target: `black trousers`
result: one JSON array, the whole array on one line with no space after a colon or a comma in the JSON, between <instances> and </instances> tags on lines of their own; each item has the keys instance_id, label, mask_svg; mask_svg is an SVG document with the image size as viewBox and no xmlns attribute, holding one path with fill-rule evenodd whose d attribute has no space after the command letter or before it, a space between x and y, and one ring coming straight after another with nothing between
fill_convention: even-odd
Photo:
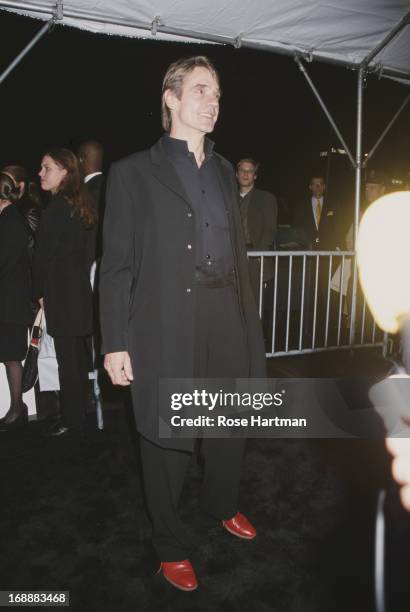
<instances>
[{"instance_id":1,"label":"black trousers","mask_svg":"<svg viewBox=\"0 0 410 612\"><path fill-rule=\"evenodd\" d=\"M54 336L54 343L59 372L60 392L60 400L62 424L67 427L73 432L78 432L82 430L84 426L88 395L88 369L89 362L86 337L58 336Z\"/></svg>"},{"instance_id":2,"label":"black trousers","mask_svg":"<svg viewBox=\"0 0 410 612\"><path fill-rule=\"evenodd\" d=\"M249 375L249 357L245 332L239 309L238 300L233 286L218 288L198 288L195 333L195 378L243 378ZM163 448L141 437L141 454L146 500L153 528L153 544L161 561L177 561L187 558L193 546L193 538L179 516L178 507L181 491L192 454L184 451ZM242 461L246 442L243 438L219 439L201 439L200 445L204 461L204 472L200 498L201 508L219 520L231 518L238 510L238 500Z\"/></svg>"}]
</instances>

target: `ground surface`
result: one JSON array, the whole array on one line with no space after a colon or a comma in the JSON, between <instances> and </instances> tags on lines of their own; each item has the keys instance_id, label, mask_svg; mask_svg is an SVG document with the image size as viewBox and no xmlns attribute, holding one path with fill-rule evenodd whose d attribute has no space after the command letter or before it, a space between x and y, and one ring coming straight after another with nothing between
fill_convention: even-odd
<instances>
[{"instance_id":1,"label":"ground surface","mask_svg":"<svg viewBox=\"0 0 410 612\"><path fill-rule=\"evenodd\" d=\"M199 509L198 500L201 473L199 463L193 460L180 503L182 516L198 535L199 545L193 560L201 586L195 593L183 593L176 590L155 573L157 561L150 545L150 525L146 517L140 480L138 446L131 415L126 406L105 413L105 431L95 430L93 415L89 415L87 437L81 447L67 439L46 439L43 433L45 422L31 423L24 431L1 433L0 589L5 590L29 589L70 590L71 610L108 612L153 611L328 612L349 610L364 612L373 610L373 532L377 491L385 478L386 459L381 442L356 440L249 440L241 496L241 509L257 526L259 536L252 542L240 541L224 531ZM409 530L395 531L395 545L409 536ZM403 546L395 556L394 564L403 552ZM402 515L394 525L404 524ZM397 604L389 612L400 609Z\"/></svg>"}]
</instances>

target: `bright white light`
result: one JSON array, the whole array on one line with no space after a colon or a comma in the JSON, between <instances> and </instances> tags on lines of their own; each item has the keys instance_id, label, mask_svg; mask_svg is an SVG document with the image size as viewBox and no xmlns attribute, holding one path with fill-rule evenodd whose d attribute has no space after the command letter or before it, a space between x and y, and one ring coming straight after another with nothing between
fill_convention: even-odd
<instances>
[{"instance_id":1,"label":"bright white light","mask_svg":"<svg viewBox=\"0 0 410 612\"><path fill-rule=\"evenodd\" d=\"M399 330L401 320L410 315L410 192L397 192L382 197L372 204L365 213L360 224L358 236L357 253L360 280L370 308L379 326L386 331L394 333Z\"/></svg>"}]
</instances>

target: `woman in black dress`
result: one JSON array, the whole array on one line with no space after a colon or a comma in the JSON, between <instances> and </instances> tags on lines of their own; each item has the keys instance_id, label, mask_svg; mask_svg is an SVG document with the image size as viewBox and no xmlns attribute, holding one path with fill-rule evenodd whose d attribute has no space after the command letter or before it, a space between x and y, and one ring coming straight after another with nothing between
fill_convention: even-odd
<instances>
[{"instance_id":1,"label":"woman in black dress","mask_svg":"<svg viewBox=\"0 0 410 612\"><path fill-rule=\"evenodd\" d=\"M27 421L27 408L22 401L22 361L25 357L27 349L28 326L31 320L30 303L30 289L28 243L28 229L24 219L18 210L16 203L19 197L18 185L10 176L0 173L0 351L0 362L5 364L10 393L11 402L9 411L0 421L2 427L12 427Z\"/></svg>"},{"instance_id":2,"label":"woman in black dress","mask_svg":"<svg viewBox=\"0 0 410 612\"><path fill-rule=\"evenodd\" d=\"M44 308L48 333L53 337L59 370L60 390L61 420L50 433L56 435L61 435L67 432L80 433L83 427L88 394L88 372L89 358L87 348L87 338L92 332L92 297L87 258L88 240L92 238L90 230L96 221L95 211L82 182L77 157L70 151L59 147L48 151L43 157L39 174L42 189L51 193L51 199L42 216L37 235L37 243L33 266L33 296Z\"/></svg>"}]
</instances>

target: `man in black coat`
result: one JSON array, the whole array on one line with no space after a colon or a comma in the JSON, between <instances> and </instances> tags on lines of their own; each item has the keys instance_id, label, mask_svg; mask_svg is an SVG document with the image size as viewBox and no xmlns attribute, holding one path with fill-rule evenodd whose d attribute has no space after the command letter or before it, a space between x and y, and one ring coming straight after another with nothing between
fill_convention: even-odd
<instances>
[{"instance_id":1,"label":"man in black coat","mask_svg":"<svg viewBox=\"0 0 410 612\"><path fill-rule=\"evenodd\" d=\"M241 217L248 251L265 251L272 250L274 246L277 228L277 220L278 208L275 196L267 191L255 188L259 164L251 158L243 158L237 164L236 175L239 187ZM264 269L263 280L266 281L272 278L274 273L274 261L267 258L264 262ZM259 297L259 290L255 296ZM253 274L251 269L251 282ZM257 280L259 286L259 276Z\"/></svg>"},{"instance_id":2,"label":"man in black coat","mask_svg":"<svg viewBox=\"0 0 410 612\"><path fill-rule=\"evenodd\" d=\"M179 517L177 507L185 475L195 444L195 438L173 438L159 437L160 407L159 384L161 379L230 378L264 377L266 365L260 324L250 284L234 174L231 164L213 151L213 143L205 135L212 132L218 115L220 90L217 73L207 58L196 57L177 61L169 67L163 82L162 117L166 134L149 150L137 153L113 164L108 179L100 285L101 320L105 366L114 384L131 386L137 428L139 432L147 506L153 523L153 542L159 557L164 578L183 591L197 588L196 576L188 558L192 544L187 528ZM235 535L249 540L255 536L255 529L237 508L244 439L215 439L203 438L201 446L205 461L201 505Z\"/></svg>"},{"instance_id":3,"label":"man in black coat","mask_svg":"<svg viewBox=\"0 0 410 612\"><path fill-rule=\"evenodd\" d=\"M86 187L94 205L97 215L97 222L95 226L89 230L86 248L86 253L87 265L90 271L94 262L97 264L94 270L93 287L93 307L94 329L93 336L88 338L88 349L90 355L94 355L93 362L91 369L98 369L101 364L101 358L100 354L101 344L99 317L98 288L99 282L99 264L101 260L102 252L102 232L105 207L105 178L103 174L103 168L104 150L103 146L100 142L93 140L88 140L81 143L78 149L77 156Z\"/></svg>"},{"instance_id":4,"label":"man in black coat","mask_svg":"<svg viewBox=\"0 0 410 612\"><path fill-rule=\"evenodd\" d=\"M251 158L244 158L237 163L236 176L239 186L240 210L247 251L268 251L273 250L276 236L278 207L275 196L267 191L255 188L259 164ZM273 299L275 260L266 256L263 261L263 318L266 340L271 337L272 326ZM249 264L250 278L255 297L256 303L259 304L260 294L260 275L261 259L249 257Z\"/></svg>"},{"instance_id":5,"label":"man in black coat","mask_svg":"<svg viewBox=\"0 0 410 612\"><path fill-rule=\"evenodd\" d=\"M81 142L78 151L78 157L79 163L87 190L91 197L97 213L98 221L97 225L93 228L88 248L88 258L91 264L101 258L102 252L102 231L105 202L105 191L104 176L102 171L103 165L104 150L102 144L93 140Z\"/></svg>"}]
</instances>

